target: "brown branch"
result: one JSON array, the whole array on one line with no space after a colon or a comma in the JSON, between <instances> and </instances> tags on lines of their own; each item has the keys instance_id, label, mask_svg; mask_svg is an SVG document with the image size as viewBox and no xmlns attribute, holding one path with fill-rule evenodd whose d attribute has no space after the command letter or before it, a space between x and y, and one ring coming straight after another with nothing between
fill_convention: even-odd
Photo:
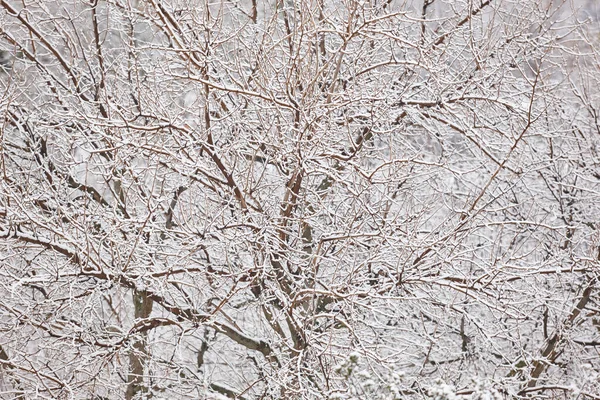
<instances>
[{"instance_id":1,"label":"brown branch","mask_svg":"<svg viewBox=\"0 0 600 400\"><path fill-rule=\"evenodd\" d=\"M471 20L471 18L475 16L481 12L484 8L491 4L491 0L487 0L482 2L480 6L472 11L453 28L454 29L458 28L467 23ZM434 43L433 47L436 47L443 43L448 35L452 32L452 30L445 33L440 36Z\"/></svg>"},{"instance_id":2,"label":"brown branch","mask_svg":"<svg viewBox=\"0 0 600 400\"><path fill-rule=\"evenodd\" d=\"M237 343L249 349L260 352L264 357L273 362L280 363L273 353L272 349L268 343L260 339L251 338L235 328L224 323L216 321L210 324L214 329L221 333L222 333Z\"/></svg>"},{"instance_id":3,"label":"brown branch","mask_svg":"<svg viewBox=\"0 0 600 400\"><path fill-rule=\"evenodd\" d=\"M72 67L67 62L60 53L47 39L48 36L41 33L22 15L23 13L17 11L6 0L0 0L0 5L13 17L19 20L29 31L32 34L50 51L69 77L74 87L79 98L86 102L90 102L92 100L82 92L79 80ZM99 107L101 115L105 118L108 118L108 114L103 106ZM32 58L37 64L41 65L37 58L28 52L27 51L28 58ZM55 76L51 75L54 79L58 80ZM25 46L19 46L22 50Z\"/></svg>"},{"instance_id":4,"label":"brown branch","mask_svg":"<svg viewBox=\"0 0 600 400\"><path fill-rule=\"evenodd\" d=\"M596 283L596 278L593 278L587 285L577 303L571 312L568 317L551 337L547 339L541 353L542 359L533 360L530 380L526 383L526 388L530 388L535 387L538 379L541 375L562 353L561 344L563 345L564 333L573 323L590 300L591 294ZM527 389L523 389L519 394L525 393Z\"/></svg>"},{"instance_id":5,"label":"brown branch","mask_svg":"<svg viewBox=\"0 0 600 400\"><path fill-rule=\"evenodd\" d=\"M233 390L224 386L215 383L211 383L209 386L210 389L232 399L245 400L246 398L238 394Z\"/></svg>"}]
</instances>

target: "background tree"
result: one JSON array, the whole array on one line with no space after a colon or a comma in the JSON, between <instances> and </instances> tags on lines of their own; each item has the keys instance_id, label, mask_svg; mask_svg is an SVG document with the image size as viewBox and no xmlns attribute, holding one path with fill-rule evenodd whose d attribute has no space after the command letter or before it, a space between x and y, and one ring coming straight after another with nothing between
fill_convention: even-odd
<instances>
[{"instance_id":1,"label":"background tree","mask_svg":"<svg viewBox=\"0 0 600 400\"><path fill-rule=\"evenodd\" d=\"M289 398L518 398L532 396L600 398L598 345L599 169L597 10L583 3L544 1L255 1L0 1L1 174L0 221L0 357L3 393L10 398Z\"/></svg>"}]
</instances>

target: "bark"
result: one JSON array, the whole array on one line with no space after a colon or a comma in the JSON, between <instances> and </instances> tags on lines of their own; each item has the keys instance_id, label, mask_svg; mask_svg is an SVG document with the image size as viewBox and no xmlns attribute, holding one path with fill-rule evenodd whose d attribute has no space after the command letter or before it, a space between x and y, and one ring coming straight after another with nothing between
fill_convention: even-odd
<instances>
[{"instance_id":1,"label":"bark","mask_svg":"<svg viewBox=\"0 0 600 400\"><path fill-rule=\"evenodd\" d=\"M149 356L147 344L148 331L141 331L135 338L132 345L133 349L129 355L130 365L130 369L128 377L128 384L126 394L126 399L131 400L138 394L147 393L148 389L144 384L144 370L148 360ZM133 294L133 300L136 320L148 318L152 312L153 300L148 297L146 292L135 290Z\"/></svg>"}]
</instances>

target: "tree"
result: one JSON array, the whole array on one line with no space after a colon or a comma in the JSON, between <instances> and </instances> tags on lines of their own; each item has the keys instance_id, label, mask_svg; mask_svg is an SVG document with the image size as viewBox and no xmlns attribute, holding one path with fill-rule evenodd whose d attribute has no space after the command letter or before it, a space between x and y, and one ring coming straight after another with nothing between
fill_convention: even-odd
<instances>
[{"instance_id":1,"label":"tree","mask_svg":"<svg viewBox=\"0 0 600 400\"><path fill-rule=\"evenodd\" d=\"M471 0L377 1L120 1L0 1L0 43L2 131L0 356L4 394L22 398L237 398L241 399L426 398L518 398L535 396L600 398L598 343L599 189L598 50L589 8L567 2Z\"/></svg>"}]
</instances>

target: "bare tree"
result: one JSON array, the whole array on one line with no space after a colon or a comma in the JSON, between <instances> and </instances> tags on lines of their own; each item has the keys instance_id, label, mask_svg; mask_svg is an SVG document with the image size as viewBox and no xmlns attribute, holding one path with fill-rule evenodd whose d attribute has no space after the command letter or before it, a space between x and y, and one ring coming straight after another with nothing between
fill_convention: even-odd
<instances>
[{"instance_id":1,"label":"bare tree","mask_svg":"<svg viewBox=\"0 0 600 400\"><path fill-rule=\"evenodd\" d=\"M599 65L594 4L555 1L437 0L243 1L147 0L39 1L0 0L1 183L0 198L0 363L3 396L10 398L168 399L181 398L294 399L507 398L600 398L598 268L600 264Z\"/></svg>"}]
</instances>

